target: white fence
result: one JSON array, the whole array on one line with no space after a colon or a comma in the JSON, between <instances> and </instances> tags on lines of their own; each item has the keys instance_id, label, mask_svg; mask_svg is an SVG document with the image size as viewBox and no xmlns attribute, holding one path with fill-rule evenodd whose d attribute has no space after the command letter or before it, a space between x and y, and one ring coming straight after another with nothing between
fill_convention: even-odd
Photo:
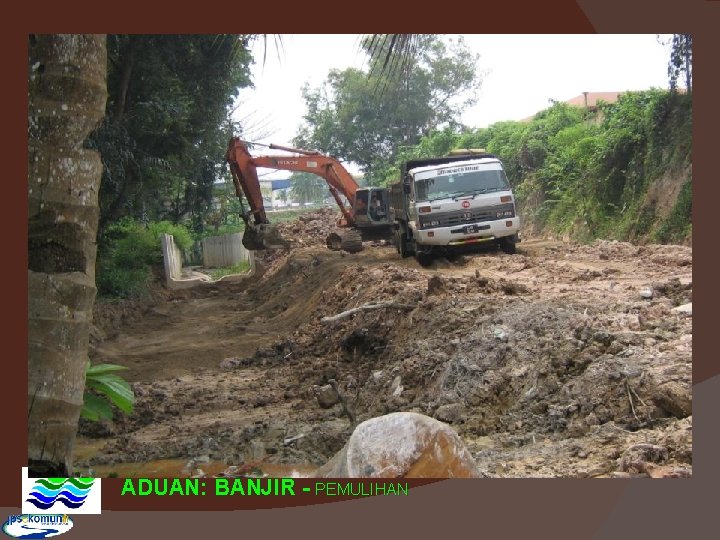
<instances>
[{"instance_id":1,"label":"white fence","mask_svg":"<svg viewBox=\"0 0 720 540\"><path fill-rule=\"evenodd\" d=\"M206 238L202 242L203 264L204 268L222 268L231 267L243 261L250 263L250 254L242 244L242 233L235 233Z\"/></svg>"}]
</instances>

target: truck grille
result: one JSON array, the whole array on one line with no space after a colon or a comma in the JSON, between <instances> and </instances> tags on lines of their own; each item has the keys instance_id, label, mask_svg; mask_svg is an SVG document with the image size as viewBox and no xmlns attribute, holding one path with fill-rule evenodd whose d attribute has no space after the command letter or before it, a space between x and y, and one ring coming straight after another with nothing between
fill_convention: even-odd
<instances>
[{"instance_id":1,"label":"truck grille","mask_svg":"<svg viewBox=\"0 0 720 540\"><path fill-rule=\"evenodd\" d=\"M424 229L438 227L449 227L503 219L515 217L514 204L509 204L463 210L455 210L451 212L439 213L435 213L420 216L420 226Z\"/></svg>"}]
</instances>

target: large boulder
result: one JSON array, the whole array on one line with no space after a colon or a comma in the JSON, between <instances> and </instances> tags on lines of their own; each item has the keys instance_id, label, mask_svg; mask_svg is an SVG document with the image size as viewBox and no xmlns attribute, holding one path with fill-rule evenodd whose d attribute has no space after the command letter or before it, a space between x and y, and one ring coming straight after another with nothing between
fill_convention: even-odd
<instances>
[{"instance_id":1,"label":"large boulder","mask_svg":"<svg viewBox=\"0 0 720 540\"><path fill-rule=\"evenodd\" d=\"M448 425L422 414L407 412L398 412L367 420L356 427L347 444L325 465L316 471L314 477L329 478L394 478L398 477L415 478L470 478L482 476L476 468L473 458L456 432Z\"/></svg>"}]
</instances>

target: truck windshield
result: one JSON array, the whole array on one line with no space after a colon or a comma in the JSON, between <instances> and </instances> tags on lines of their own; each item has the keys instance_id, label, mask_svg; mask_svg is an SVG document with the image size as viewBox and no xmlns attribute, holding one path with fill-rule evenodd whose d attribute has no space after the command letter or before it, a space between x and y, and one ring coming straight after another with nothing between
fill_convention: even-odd
<instances>
[{"instance_id":1,"label":"truck windshield","mask_svg":"<svg viewBox=\"0 0 720 540\"><path fill-rule=\"evenodd\" d=\"M510 188L503 169L489 169L480 170L476 167L472 167L473 170L461 173L462 169L456 169L461 172L453 172L449 174L442 174L443 170L436 176L415 180L416 201L428 201L445 198L476 195L482 193L505 190ZM471 169L470 166L464 169Z\"/></svg>"}]
</instances>

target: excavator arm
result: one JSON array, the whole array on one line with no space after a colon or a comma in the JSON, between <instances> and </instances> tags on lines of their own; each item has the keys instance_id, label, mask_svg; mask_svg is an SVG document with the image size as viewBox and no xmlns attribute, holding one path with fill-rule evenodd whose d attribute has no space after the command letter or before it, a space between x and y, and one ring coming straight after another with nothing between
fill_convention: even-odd
<instances>
[{"instance_id":1,"label":"excavator arm","mask_svg":"<svg viewBox=\"0 0 720 540\"><path fill-rule=\"evenodd\" d=\"M237 197L241 200L244 193L250 207L249 211L244 211L240 216L245 223L245 231L242 242L247 249L254 250L269 248L273 249L289 247L289 243L280 237L275 227L269 224L262 199L262 195L256 169L252 161L252 157L249 153L246 145L237 138L231 138L226 156L230 169Z\"/></svg>"},{"instance_id":2,"label":"excavator arm","mask_svg":"<svg viewBox=\"0 0 720 540\"><path fill-rule=\"evenodd\" d=\"M267 223L267 219L263 203L262 195L256 169L252 157L249 153L246 145L237 138L233 138L230 142L226 156L230 169L237 197L241 200L244 193L250 206L250 214L254 219L252 224L255 225ZM246 214L242 216L247 226L250 215Z\"/></svg>"},{"instance_id":3,"label":"excavator arm","mask_svg":"<svg viewBox=\"0 0 720 540\"><path fill-rule=\"evenodd\" d=\"M229 164L237 196L241 199L244 193L250 207L249 211L241 216L245 222L247 228L242 242L247 248L252 250L276 247L287 247L287 242L282 241L277 235L274 228L269 224L263 202L257 171L258 167L284 170L310 172L319 176L325 180L343 215L340 225L355 226L353 207L358 186L356 182L337 159L314 152L270 144L271 149L281 150L296 153L292 156L251 156L246 143L235 136L230 140L226 158ZM341 194L347 199L349 206L342 199Z\"/></svg>"}]
</instances>

